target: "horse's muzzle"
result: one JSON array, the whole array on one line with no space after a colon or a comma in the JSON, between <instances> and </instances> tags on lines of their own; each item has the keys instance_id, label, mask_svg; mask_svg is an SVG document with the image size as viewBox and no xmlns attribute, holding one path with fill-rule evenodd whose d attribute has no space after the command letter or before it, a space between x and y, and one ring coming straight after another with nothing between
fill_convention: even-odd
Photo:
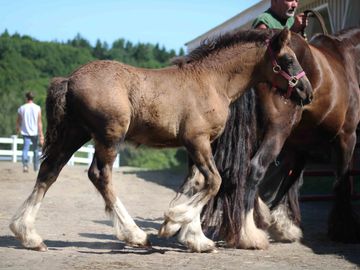
<instances>
[{"instance_id":1,"label":"horse's muzzle","mask_svg":"<svg viewBox=\"0 0 360 270\"><path fill-rule=\"evenodd\" d=\"M313 90L311 84L306 80L307 81L302 81L298 83L295 87L295 91L298 97L300 98L301 104L306 105L310 103L313 99Z\"/></svg>"},{"instance_id":2,"label":"horse's muzzle","mask_svg":"<svg viewBox=\"0 0 360 270\"><path fill-rule=\"evenodd\" d=\"M301 101L302 104L305 105L310 104L313 99L313 94L311 93L307 93L307 92L296 87L295 90L298 96L300 97Z\"/></svg>"}]
</instances>

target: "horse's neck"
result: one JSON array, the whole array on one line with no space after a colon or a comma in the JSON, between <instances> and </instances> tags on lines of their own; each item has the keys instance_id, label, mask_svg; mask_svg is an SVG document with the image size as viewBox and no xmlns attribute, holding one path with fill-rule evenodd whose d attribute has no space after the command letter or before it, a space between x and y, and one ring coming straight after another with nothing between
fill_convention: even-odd
<instances>
[{"instance_id":1,"label":"horse's neck","mask_svg":"<svg viewBox=\"0 0 360 270\"><path fill-rule=\"evenodd\" d=\"M218 79L223 82L219 86L217 91L225 91L225 94L231 102L241 96L254 82L254 76L253 76L255 68L259 65L263 58L265 52L264 48L260 47L254 43L243 43L229 48L214 56L207 59L207 61L213 71L218 74ZM225 73L229 76L224 76Z\"/></svg>"},{"instance_id":2,"label":"horse's neck","mask_svg":"<svg viewBox=\"0 0 360 270\"><path fill-rule=\"evenodd\" d=\"M354 47L354 58L356 66L356 70L359 84L360 84L360 30L359 28L355 28L355 29L349 31L349 41Z\"/></svg>"},{"instance_id":3,"label":"horse's neck","mask_svg":"<svg viewBox=\"0 0 360 270\"><path fill-rule=\"evenodd\" d=\"M332 58L337 59L339 63L343 63L342 64L348 72L352 73L354 72L359 73L360 69L360 29L355 29L343 33L334 37L321 35L315 38L312 42L315 47L311 47L316 60L315 66L321 65L322 72L326 72L326 70L330 70L330 71L334 68L329 61L331 57ZM356 74L357 78L360 74Z\"/></svg>"},{"instance_id":4,"label":"horse's neck","mask_svg":"<svg viewBox=\"0 0 360 270\"><path fill-rule=\"evenodd\" d=\"M341 42L345 41L351 44L355 47L356 53L359 53L360 49L360 28L352 28L354 29L350 29L343 31L345 32L341 32L337 37L342 40Z\"/></svg>"}]
</instances>

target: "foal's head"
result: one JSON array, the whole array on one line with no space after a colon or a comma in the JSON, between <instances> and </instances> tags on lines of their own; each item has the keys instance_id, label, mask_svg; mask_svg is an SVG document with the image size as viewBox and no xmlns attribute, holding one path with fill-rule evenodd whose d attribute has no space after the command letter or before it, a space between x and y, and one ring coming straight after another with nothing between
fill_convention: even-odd
<instances>
[{"instance_id":1,"label":"foal's head","mask_svg":"<svg viewBox=\"0 0 360 270\"><path fill-rule=\"evenodd\" d=\"M262 75L274 87L283 93L286 97L291 98L302 104L307 104L311 102L312 98L312 87L295 54L289 46L291 35L291 33L287 28L274 35L271 39L267 40L267 50L265 58L265 62L260 68Z\"/></svg>"}]
</instances>

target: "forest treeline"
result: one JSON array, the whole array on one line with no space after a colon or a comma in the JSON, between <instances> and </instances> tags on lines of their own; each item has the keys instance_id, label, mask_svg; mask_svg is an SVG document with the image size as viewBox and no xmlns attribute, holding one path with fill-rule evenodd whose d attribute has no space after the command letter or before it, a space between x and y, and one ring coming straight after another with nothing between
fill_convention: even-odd
<instances>
[{"instance_id":1,"label":"forest treeline","mask_svg":"<svg viewBox=\"0 0 360 270\"><path fill-rule=\"evenodd\" d=\"M0 137L8 137L15 133L15 124L17 112L17 108L24 103L24 93L30 90L34 92L36 97L34 101L42 107L43 115L44 120L45 120L45 103L47 88L52 77L69 75L75 69L84 64L97 59L107 59L120 61L134 66L150 68L160 68L169 65L169 60L173 57L185 54L182 48L178 53L173 50L168 50L159 44L141 43L140 42L135 44L122 38L115 41L110 46L105 42L98 40L94 46L79 34L72 39L65 42L47 42L39 41L27 35L21 35L17 34L9 35L8 31L4 31L0 37L0 124ZM176 156L176 152L170 151L170 157ZM46 129L46 121L43 120L45 127ZM134 156L134 153L128 156Z\"/></svg>"}]
</instances>

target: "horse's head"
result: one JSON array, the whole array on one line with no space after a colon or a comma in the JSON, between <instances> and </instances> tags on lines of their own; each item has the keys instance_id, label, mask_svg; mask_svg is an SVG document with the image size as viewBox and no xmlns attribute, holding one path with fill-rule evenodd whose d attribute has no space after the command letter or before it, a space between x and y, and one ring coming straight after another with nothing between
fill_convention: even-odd
<instances>
[{"instance_id":1,"label":"horse's head","mask_svg":"<svg viewBox=\"0 0 360 270\"><path fill-rule=\"evenodd\" d=\"M287 98L291 98L302 104L307 104L311 102L312 98L312 87L293 50L289 46L291 36L291 32L286 28L285 29L275 34L271 39L267 41L267 56L264 58L267 60L265 76L270 83L279 90L282 91Z\"/></svg>"}]
</instances>

